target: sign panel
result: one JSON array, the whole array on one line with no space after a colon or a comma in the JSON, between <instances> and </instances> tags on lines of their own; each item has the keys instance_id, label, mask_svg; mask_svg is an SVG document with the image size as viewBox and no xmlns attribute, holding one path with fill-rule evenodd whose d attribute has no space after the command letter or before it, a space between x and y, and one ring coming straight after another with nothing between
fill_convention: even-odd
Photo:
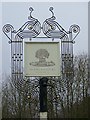
<instances>
[{"instance_id":1,"label":"sign panel","mask_svg":"<svg viewBox=\"0 0 90 120\"><path fill-rule=\"evenodd\" d=\"M59 42L25 42L24 45L24 72L25 76L60 76L60 47Z\"/></svg>"}]
</instances>

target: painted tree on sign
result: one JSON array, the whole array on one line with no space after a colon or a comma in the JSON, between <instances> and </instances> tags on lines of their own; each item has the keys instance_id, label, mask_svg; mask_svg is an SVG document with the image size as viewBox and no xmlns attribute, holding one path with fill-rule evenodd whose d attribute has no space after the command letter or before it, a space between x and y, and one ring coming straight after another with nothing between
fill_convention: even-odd
<instances>
[{"instance_id":1,"label":"painted tree on sign","mask_svg":"<svg viewBox=\"0 0 90 120\"><path fill-rule=\"evenodd\" d=\"M39 62L46 62L46 58L50 57L49 56L49 54L47 50L45 49L40 49L36 51L36 56L34 57L39 58Z\"/></svg>"}]
</instances>

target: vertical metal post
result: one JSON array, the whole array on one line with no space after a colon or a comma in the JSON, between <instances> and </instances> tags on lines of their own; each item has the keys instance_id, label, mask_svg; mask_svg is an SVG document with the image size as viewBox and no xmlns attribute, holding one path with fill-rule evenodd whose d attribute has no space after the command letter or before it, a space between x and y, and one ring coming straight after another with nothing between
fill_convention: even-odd
<instances>
[{"instance_id":1,"label":"vertical metal post","mask_svg":"<svg viewBox=\"0 0 90 120\"><path fill-rule=\"evenodd\" d=\"M47 86L48 78L44 77L42 78L41 78L39 82L40 86L40 92L39 96L40 102L40 120L44 119L42 118L47 119Z\"/></svg>"}]
</instances>

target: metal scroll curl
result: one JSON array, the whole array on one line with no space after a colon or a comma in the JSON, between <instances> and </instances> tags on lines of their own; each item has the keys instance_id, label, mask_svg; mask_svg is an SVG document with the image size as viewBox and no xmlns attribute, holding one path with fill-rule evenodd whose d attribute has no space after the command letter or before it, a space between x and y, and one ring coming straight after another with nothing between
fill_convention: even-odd
<instances>
[{"instance_id":1,"label":"metal scroll curl","mask_svg":"<svg viewBox=\"0 0 90 120\"><path fill-rule=\"evenodd\" d=\"M28 17L29 21L28 21L17 31L16 35L18 35L22 38L34 38L38 36L40 34L41 30L41 25L39 21L33 17L32 18L31 12L32 14L33 8L31 7L29 8L30 12L30 16Z\"/></svg>"},{"instance_id":2,"label":"metal scroll curl","mask_svg":"<svg viewBox=\"0 0 90 120\"><path fill-rule=\"evenodd\" d=\"M20 37L20 39L29 38L35 38L41 33L41 29L42 29L43 33L49 38L58 38L62 39L63 37L65 40L66 36L71 40L74 40L79 33L80 32L80 28L77 24L76 26L75 24L70 26L69 31L66 31L59 23L55 21L56 17L54 16L53 7L50 7L49 10L51 12L52 16L44 21L42 25L42 27L41 27L41 23L36 18L32 17L32 13L34 9L31 7L29 8L30 14L28 18L29 20L22 25L17 31L15 31L12 25L8 24L4 25L3 30L4 34L9 38L10 42L12 41L12 33L16 34L14 36L16 40Z\"/></svg>"},{"instance_id":3,"label":"metal scroll curl","mask_svg":"<svg viewBox=\"0 0 90 120\"><path fill-rule=\"evenodd\" d=\"M2 30L3 30L4 33L9 39L11 43L12 39L10 35L9 36L9 32L11 35L14 30L14 27L12 25L8 24L4 25Z\"/></svg>"},{"instance_id":4,"label":"metal scroll curl","mask_svg":"<svg viewBox=\"0 0 90 120\"><path fill-rule=\"evenodd\" d=\"M53 9L53 7L50 7L49 10L50 12L51 10L52 16L44 21L42 26L43 30L43 32L47 37L52 38L60 38L60 39L64 37L64 36L68 34L68 32L63 29L56 21L53 21L57 18L54 16Z\"/></svg>"},{"instance_id":5,"label":"metal scroll curl","mask_svg":"<svg viewBox=\"0 0 90 120\"><path fill-rule=\"evenodd\" d=\"M41 29L41 25L39 21L35 22L29 22L26 24L25 25L23 30L18 32L17 35L18 35L22 38L34 38L38 36L40 34L41 30L40 27ZM24 29L27 28L26 30ZM34 23L35 23L35 24L34 25Z\"/></svg>"},{"instance_id":6,"label":"metal scroll curl","mask_svg":"<svg viewBox=\"0 0 90 120\"><path fill-rule=\"evenodd\" d=\"M69 31L70 31L70 35L69 36L72 41L76 38L80 31L80 27L78 25L74 24L75 25L71 25Z\"/></svg>"}]
</instances>

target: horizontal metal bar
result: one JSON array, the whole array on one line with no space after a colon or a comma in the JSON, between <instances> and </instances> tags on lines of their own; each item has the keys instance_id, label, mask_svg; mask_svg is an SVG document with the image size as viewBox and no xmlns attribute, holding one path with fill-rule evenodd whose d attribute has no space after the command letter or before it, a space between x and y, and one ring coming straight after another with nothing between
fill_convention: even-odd
<instances>
[{"instance_id":1,"label":"horizontal metal bar","mask_svg":"<svg viewBox=\"0 0 90 120\"><path fill-rule=\"evenodd\" d=\"M23 41L10 41L13 42L18 43Z\"/></svg>"},{"instance_id":2,"label":"horizontal metal bar","mask_svg":"<svg viewBox=\"0 0 90 120\"><path fill-rule=\"evenodd\" d=\"M73 41L61 41L61 43L73 43Z\"/></svg>"},{"instance_id":3,"label":"horizontal metal bar","mask_svg":"<svg viewBox=\"0 0 90 120\"><path fill-rule=\"evenodd\" d=\"M23 74L23 72L19 73L20 72L16 72L11 74Z\"/></svg>"}]
</instances>

